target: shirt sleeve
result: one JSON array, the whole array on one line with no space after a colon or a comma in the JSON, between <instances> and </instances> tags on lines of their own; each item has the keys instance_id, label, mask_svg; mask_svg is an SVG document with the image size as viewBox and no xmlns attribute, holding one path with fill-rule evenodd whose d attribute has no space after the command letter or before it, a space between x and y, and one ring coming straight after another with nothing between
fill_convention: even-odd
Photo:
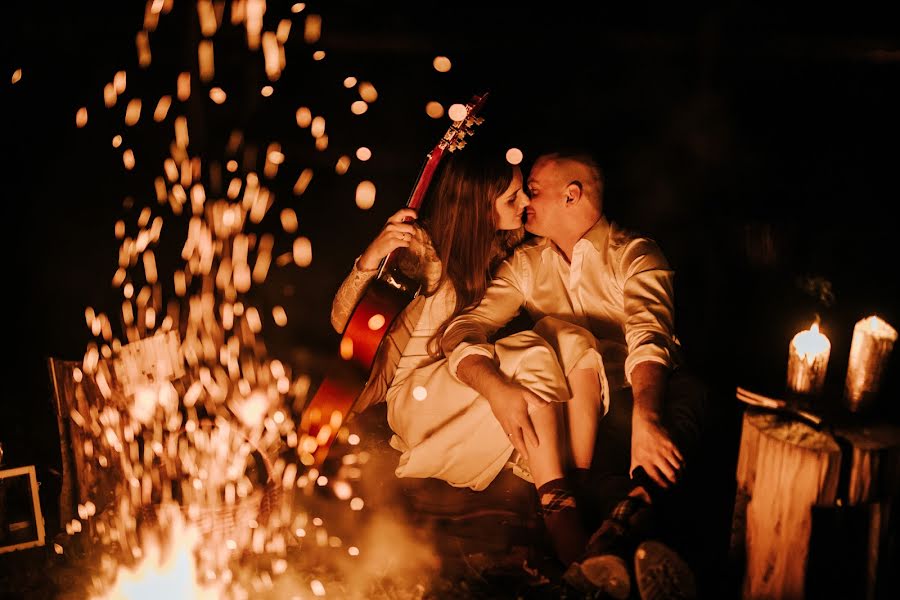
<instances>
[{"instance_id":1,"label":"shirt sleeve","mask_svg":"<svg viewBox=\"0 0 900 600\"><path fill-rule=\"evenodd\" d=\"M369 282L377 273L378 269L365 270L358 268L358 257L354 262L352 270L342 283L334 298L331 313L331 324L338 333L343 333L354 309L361 298Z\"/></svg>"},{"instance_id":2,"label":"shirt sleeve","mask_svg":"<svg viewBox=\"0 0 900 600\"><path fill-rule=\"evenodd\" d=\"M625 247L619 267L623 283L624 308L625 316L624 331L628 352L625 364L625 376L630 384L633 368L642 362L656 362L671 368L674 364L675 339L674 330L674 274L661 250L654 241L644 238L637 238Z\"/></svg>"},{"instance_id":3,"label":"shirt sleeve","mask_svg":"<svg viewBox=\"0 0 900 600\"><path fill-rule=\"evenodd\" d=\"M448 326L441 340L441 347L448 359L448 364L451 374L456 377L459 363L468 356L479 354L490 358L494 357L493 345L488 343L491 336L518 314L524 303L525 297L523 290L521 269L516 269L521 263L515 255L501 264L483 299L477 306L455 318Z\"/></svg>"}]
</instances>

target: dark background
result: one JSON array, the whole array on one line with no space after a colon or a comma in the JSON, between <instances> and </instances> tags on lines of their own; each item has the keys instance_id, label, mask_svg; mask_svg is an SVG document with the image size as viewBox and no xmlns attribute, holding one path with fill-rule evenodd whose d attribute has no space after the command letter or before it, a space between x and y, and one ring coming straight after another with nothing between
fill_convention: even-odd
<instances>
[{"instance_id":1,"label":"dark background","mask_svg":"<svg viewBox=\"0 0 900 600\"><path fill-rule=\"evenodd\" d=\"M426 101L465 102L473 93L490 90L485 123L477 135L523 149L527 162L553 143L580 144L594 151L607 174L606 213L657 238L677 272L677 327L691 364L711 386L718 402L732 407L735 384L775 394L782 391L789 339L818 315L833 345L827 382L832 396L841 390L854 322L875 312L898 327L896 222L900 89L900 20L896 9L856 3L831 10L767 7L746 1L719 3L716 7L606 8L560 1L526 9L509 2L476 7L474 2L398 4L357 1L310 3L306 10L323 14L323 39L311 47L302 41L302 14L294 16L285 72L270 99L258 95L265 81L261 53L251 53L229 23L216 36L216 80L230 94L225 106L213 106L196 77L190 102L174 105L163 126L150 119L159 94L173 94L178 71L196 68L197 14L180 1L151 36L153 63L147 71L138 70L133 38L142 24L143 3L12 3L2 21L3 206L4 374L0 437L8 465L37 463L42 481L58 459L46 357L80 358L91 335L83 323L86 305L115 316L119 297L110 285L118 254L112 226L121 217L133 228L140 207L148 205L167 219L159 259L163 274L180 251L184 224L155 203L152 180L160 171L176 113L190 116L192 153L219 160L229 131L237 126L259 144L280 140L287 159L272 182L277 203L258 230L276 233L276 255L290 250L292 239L276 226L279 209L292 206L313 246L313 266L276 268L253 297L262 306L285 305L290 323L282 330L268 324L270 352L281 357L335 353L338 339L327 321L332 296L350 265L385 220L406 199L422 159L449 123L425 116ZM314 153L309 133L296 127L294 111L303 104L327 118L330 147ZM351 116L348 106L358 95L340 84L348 74L374 83L380 96L364 116ZM101 90L119 68L128 70L128 89L113 109L104 109ZM881 411L890 419L898 414L896 351L885 383ZM361 179L374 180L379 190L374 208L365 212L354 206L354 188ZM344 177L334 175L334 162L364 144L373 150L372 161L354 161ZM127 173L109 141L119 132L136 154L138 167ZM308 193L297 199L289 190L305 165L317 170ZM122 121L128 98L144 98L141 122L130 129ZM290 16L289 3L269 2L266 28ZM454 69L442 75L430 66L436 54L451 57ZM90 110L87 128L76 129L73 116L80 105ZM830 286L834 301L822 302L822 282ZM309 58L316 48L328 52L322 63ZM9 76L21 66L24 78L11 86Z\"/></svg>"}]
</instances>

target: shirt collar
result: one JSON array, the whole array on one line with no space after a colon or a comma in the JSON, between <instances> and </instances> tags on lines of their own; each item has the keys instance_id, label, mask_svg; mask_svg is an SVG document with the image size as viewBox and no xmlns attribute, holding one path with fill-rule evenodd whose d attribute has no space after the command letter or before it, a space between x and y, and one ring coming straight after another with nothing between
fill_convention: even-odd
<instances>
[{"instance_id":1,"label":"shirt collar","mask_svg":"<svg viewBox=\"0 0 900 600\"><path fill-rule=\"evenodd\" d=\"M608 243L610 225L606 217L601 215L597 222L585 233L576 245L580 244L583 240L587 240L600 253ZM549 238L543 236L541 244L544 246L541 253L542 261L548 252L556 252L562 255L555 243Z\"/></svg>"}]
</instances>

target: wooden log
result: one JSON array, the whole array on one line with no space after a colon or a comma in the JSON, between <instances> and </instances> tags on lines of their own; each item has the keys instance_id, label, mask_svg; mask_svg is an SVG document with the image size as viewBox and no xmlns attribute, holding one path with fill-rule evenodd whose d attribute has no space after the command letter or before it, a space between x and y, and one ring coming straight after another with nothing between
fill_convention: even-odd
<instances>
[{"instance_id":1,"label":"wooden log","mask_svg":"<svg viewBox=\"0 0 900 600\"><path fill-rule=\"evenodd\" d=\"M737 493L733 525L732 556L744 566L743 598L804 598L837 582L856 597L875 597L883 550L892 546L884 532L889 531L890 510L882 509L897 497L900 468L900 428L884 425L868 427L850 426L835 428L832 432L820 431L787 416L749 409L744 416L737 472ZM864 540L858 556L850 552L851 540ZM816 541L816 548L810 546L811 535Z\"/></svg>"}]
</instances>

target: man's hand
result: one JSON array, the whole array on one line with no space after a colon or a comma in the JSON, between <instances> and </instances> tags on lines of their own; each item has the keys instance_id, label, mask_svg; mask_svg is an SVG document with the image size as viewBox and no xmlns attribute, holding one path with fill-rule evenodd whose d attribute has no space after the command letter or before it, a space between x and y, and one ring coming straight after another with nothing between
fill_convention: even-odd
<instances>
[{"instance_id":1,"label":"man's hand","mask_svg":"<svg viewBox=\"0 0 900 600\"><path fill-rule=\"evenodd\" d=\"M655 418L648 418L635 413L632 424L631 460L630 474L638 467L642 467L653 480L663 488L668 488L670 484L674 484L684 463L682 454L674 443L665 427Z\"/></svg>"},{"instance_id":2,"label":"man's hand","mask_svg":"<svg viewBox=\"0 0 900 600\"><path fill-rule=\"evenodd\" d=\"M632 424L631 465L630 474L638 467L642 467L657 484L664 488L676 482L679 472L684 465L683 456L672 440L670 434L660 421L668 376L668 368L656 362L641 362L634 367L631 374L634 403Z\"/></svg>"},{"instance_id":3,"label":"man's hand","mask_svg":"<svg viewBox=\"0 0 900 600\"><path fill-rule=\"evenodd\" d=\"M477 391L488 400L494 415L510 439L513 445L523 456L528 457L525 439L536 448L539 444L539 440L528 411L529 405L542 406L547 402L517 383L508 381L497 369L490 359L481 355L471 355L462 360L458 367L457 372L459 379Z\"/></svg>"}]
</instances>

